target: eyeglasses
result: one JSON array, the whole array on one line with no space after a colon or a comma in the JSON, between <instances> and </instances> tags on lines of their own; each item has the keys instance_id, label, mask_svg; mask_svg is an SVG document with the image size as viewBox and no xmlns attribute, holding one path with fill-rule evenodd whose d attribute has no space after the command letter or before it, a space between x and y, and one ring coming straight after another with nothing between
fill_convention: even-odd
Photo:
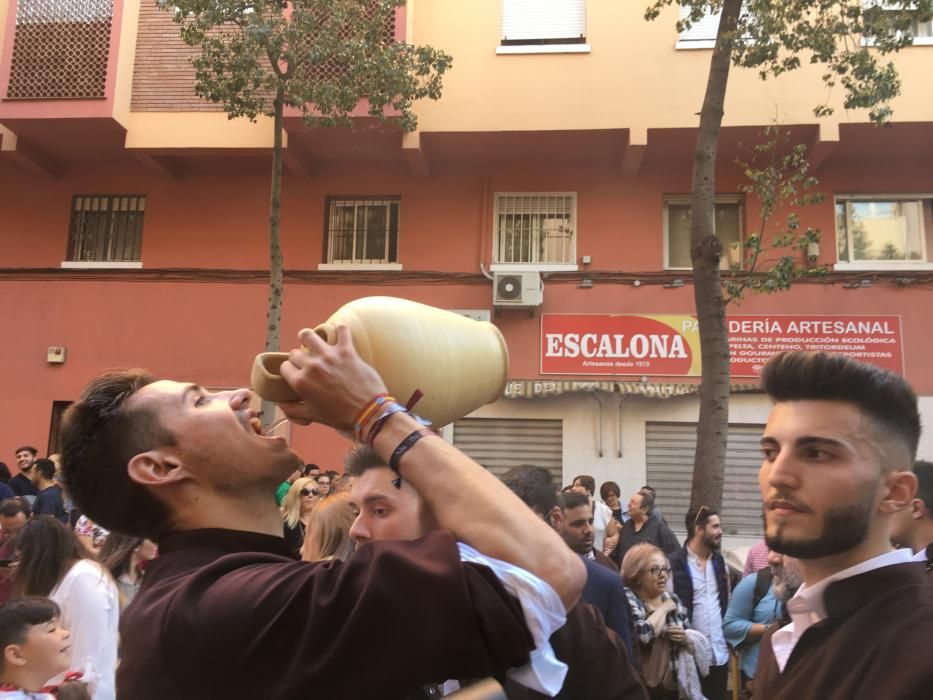
<instances>
[{"instance_id":1,"label":"eyeglasses","mask_svg":"<svg viewBox=\"0 0 933 700\"><path fill-rule=\"evenodd\" d=\"M303 488L300 492L301 497L314 496L318 496L319 492L315 489Z\"/></svg>"},{"instance_id":2,"label":"eyeglasses","mask_svg":"<svg viewBox=\"0 0 933 700\"><path fill-rule=\"evenodd\" d=\"M653 576L656 576L661 573L665 575L669 575L672 569L668 566L661 567L655 566L651 566L653 567L643 570Z\"/></svg>"},{"instance_id":3,"label":"eyeglasses","mask_svg":"<svg viewBox=\"0 0 933 700\"><path fill-rule=\"evenodd\" d=\"M694 529L699 523L699 521L702 516L704 512L709 510L707 506L703 505L698 510L693 525Z\"/></svg>"}]
</instances>

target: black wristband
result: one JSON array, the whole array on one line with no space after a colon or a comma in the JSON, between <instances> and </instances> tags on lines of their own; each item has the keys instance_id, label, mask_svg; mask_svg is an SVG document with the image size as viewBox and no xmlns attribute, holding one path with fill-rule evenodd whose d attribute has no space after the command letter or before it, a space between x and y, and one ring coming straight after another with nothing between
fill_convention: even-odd
<instances>
[{"instance_id":1,"label":"black wristband","mask_svg":"<svg viewBox=\"0 0 933 700\"><path fill-rule=\"evenodd\" d=\"M423 437L433 435L433 432L425 428L421 428L408 435L396 448L390 457L388 466L395 472L399 474L399 463L403 455L416 443Z\"/></svg>"}]
</instances>

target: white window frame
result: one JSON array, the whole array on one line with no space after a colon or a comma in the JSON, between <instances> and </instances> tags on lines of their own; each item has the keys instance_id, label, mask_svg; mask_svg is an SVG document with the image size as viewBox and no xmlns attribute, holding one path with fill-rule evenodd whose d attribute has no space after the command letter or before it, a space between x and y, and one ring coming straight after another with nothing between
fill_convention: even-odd
<instances>
[{"instance_id":1,"label":"white window frame","mask_svg":"<svg viewBox=\"0 0 933 700\"><path fill-rule=\"evenodd\" d=\"M668 206L672 204L677 206L690 205L690 195L665 195L663 199L662 210L663 270L681 270L688 271L693 270L692 266L684 267L675 267L670 265L669 216ZM723 194L714 196L714 204L738 204L740 252L744 250L745 224L744 197L739 194ZM726 263L724 268L721 262L721 269L726 270L730 269L727 254L723 259ZM744 259L743 255L740 260Z\"/></svg>"},{"instance_id":2,"label":"white window frame","mask_svg":"<svg viewBox=\"0 0 933 700\"><path fill-rule=\"evenodd\" d=\"M675 49L684 50L710 49L714 48L721 12L707 15L701 20L693 25L690 29L680 33L675 44ZM689 13L689 8L680 6L679 13L680 20L685 19ZM705 36L710 25L712 25L712 37ZM696 38L690 38L692 34L697 34L703 31L703 35Z\"/></svg>"},{"instance_id":3,"label":"white window frame","mask_svg":"<svg viewBox=\"0 0 933 700\"><path fill-rule=\"evenodd\" d=\"M918 261L899 261L877 260L844 261L838 259L838 241L834 241L837 261L833 266L833 270L844 271L922 271L933 270L933 261L929 261L926 239L928 232L923 228L920 235L922 259ZM840 193L835 195L833 205L833 216L835 225L836 208L840 202L857 201L861 202L882 201L914 201L933 200L933 194L913 193L883 194L878 193L868 194L850 194ZM922 228L925 222L922 203L921 210L920 224ZM851 254L853 243L851 239L847 241L847 247ZM835 236L840 233L835 229ZM847 236L849 228L847 224Z\"/></svg>"},{"instance_id":4,"label":"white window frame","mask_svg":"<svg viewBox=\"0 0 933 700\"><path fill-rule=\"evenodd\" d=\"M399 271L404 268L400 263L387 260L390 243L391 228L386 229L386 255L384 259L378 262L368 262L353 260L334 260L334 242L330 229L330 216L332 207L354 203L355 208L364 205L382 205L388 209L393 204L398 205L398 231L396 231L396 258L399 254L398 248L401 228L401 197L378 195L372 196L360 195L328 196L325 206L325 230L326 248L325 252L326 262L319 264L316 269L323 271L331 270L352 271ZM359 230L354 223L353 239L356 248ZM387 211L386 221L389 226L391 219Z\"/></svg>"},{"instance_id":5,"label":"white window frame","mask_svg":"<svg viewBox=\"0 0 933 700\"><path fill-rule=\"evenodd\" d=\"M501 44L495 49L498 54L590 53L592 47L586 42L587 0L500 0L501 18ZM549 21L541 22L542 17L549 16ZM524 23L537 28L530 30ZM573 27L566 32L561 30L566 27Z\"/></svg>"},{"instance_id":6,"label":"white window frame","mask_svg":"<svg viewBox=\"0 0 933 700\"><path fill-rule=\"evenodd\" d=\"M912 40L911 44L914 46L933 46L933 18L924 24L931 25L931 36L921 37L912 36ZM863 0L862 7L870 7L876 5L885 5L884 0ZM874 40L863 37L860 42L864 46L874 46ZM919 27L919 23L915 22L913 24Z\"/></svg>"},{"instance_id":7,"label":"white window frame","mask_svg":"<svg viewBox=\"0 0 933 700\"><path fill-rule=\"evenodd\" d=\"M578 271L577 259L578 233L578 198L576 192L522 192L502 191L493 193L492 232L492 263L490 267L491 271L510 272L529 270L544 272ZM500 197L568 197L572 199L570 219L570 224L572 228L572 241L570 247L569 262L562 263L546 262L495 262L499 239L499 232L498 228Z\"/></svg>"}]
</instances>

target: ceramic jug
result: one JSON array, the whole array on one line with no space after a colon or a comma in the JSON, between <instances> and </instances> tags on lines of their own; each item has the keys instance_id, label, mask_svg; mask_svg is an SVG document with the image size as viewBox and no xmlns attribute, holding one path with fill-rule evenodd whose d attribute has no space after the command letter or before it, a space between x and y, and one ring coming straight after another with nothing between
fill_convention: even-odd
<instances>
[{"instance_id":1,"label":"ceramic jug","mask_svg":"<svg viewBox=\"0 0 933 700\"><path fill-rule=\"evenodd\" d=\"M362 359L376 369L385 383L390 394L404 405L417 389L424 394L412 411L430 421L435 430L501 397L506 385L508 373L508 351L505 341L497 327L490 323L472 320L459 314L403 299L390 297L365 297L344 305L325 322L314 329L321 338L332 344L336 343L336 325L346 325L350 330L355 348ZM287 353L262 353L255 358L251 379L253 390L262 398L277 402L296 401L297 397L279 374L280 365L287 360Z\"/></svg>"}]
</instances>

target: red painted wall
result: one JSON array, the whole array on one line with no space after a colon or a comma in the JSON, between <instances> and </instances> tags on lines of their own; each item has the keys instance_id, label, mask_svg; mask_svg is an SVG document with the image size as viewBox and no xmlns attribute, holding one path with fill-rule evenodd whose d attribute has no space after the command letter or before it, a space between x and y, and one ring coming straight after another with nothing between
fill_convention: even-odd
<instances>
[{"instance_id":1,"label":"red painted wall","mask_svg":"<svg viewBox=\"0 0 933 700\"><path fill-rule=\"evenodd\" d=\"M0 405L5 419L0 426L0 459L11 464L15 447L30 442L45 451L52 401L75 399L86 381L103 367L144 366L157 374L218 387L245 385L253 355L262 349L266 290L264 283L60 280L50 273L33 280L0 271L0 328L4 328ZM578 255L592 255L592 270L657 272L662 267L662 196L689 190L689 162L646 163L637 180L624 180L607 167L439 167L432 178L414 178L399 164L326 166L316 179L286 178L282 228L287 269L314 270L322 257L325 195L401 195L400 259L407 271L478 272L481 255L489 260L483 236L490 226L493 191L576 191L578 195ZM159 178L128 159L73 165L61 179L35 178L7 163L0 163L0 268L58 268L66 253L70 201L74 194L136 193L148 196L142 251L144 268L262 269L267 266L268 166L264 159L211 158L189 163L181 179ZM841 285L800 284L788 293L750 297L735 313L901 314L903 321L906 374L920 394L933 394L933 368L926 345L928 290L922 286L899 287L879 282L869 289L846 289ZM372 294L394 294L448 308L491 308L491 283L369 285L363 275L358 284L290 283L286 289L283 347L293 346L299 328L321 322L345 301ZM592 289L578 289L576 280L546 282L544 313L690 313L693 308L692 290L598 282ZM822 258L834 260L832 192L933 192L933 170L908 163L873 163L871 168L843 162L819 173L828 201L803 213L804 222L823 228ZM504 311L496 316L512 350L512 378L538 377L539 319L526 311ZM336 467L348 443L318 426L292 430L293 444L305 460ZM44 359L49 345L65 345L69 354L65 366L49 366ZM720 191L736 191L737 175L727 167L720 178ZM757 207L746 203L746 229L757 220Z\"/></svg>"}]
</instances>

